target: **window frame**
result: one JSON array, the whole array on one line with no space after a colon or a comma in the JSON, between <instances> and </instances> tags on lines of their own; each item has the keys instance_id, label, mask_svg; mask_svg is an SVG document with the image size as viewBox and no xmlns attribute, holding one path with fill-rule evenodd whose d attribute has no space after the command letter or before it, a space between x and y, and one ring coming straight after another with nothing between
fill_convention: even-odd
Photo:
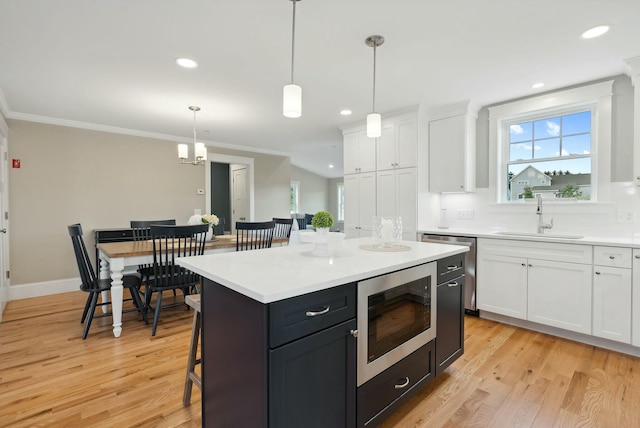
<instances>
[{"instance_id":1,"label":"window frame","mask_svg":"<svg viewBox=\"0 0 640 428\"><path fill-rule=\"evenodd\" d=\"M295 206L295 211L291 211L290 214L297 214L299 210L299 203L300 185L300 181L295 180L291 180L290 183L290 193L293 189L293 195L294 201L293 205ZM290 211L291 209L291 200L290 202Z\"/></svg>"},{"instance_id":2,"label":"window frame","mask_svg":"<svg viewBox=\"0 0 640 428\"><path fill-rule=\"evenodd\" d=\"M597 153L594 149L595 121L597 110L597 104L594 102L586 104L571 105L549 111L537 112L533 112L529 115L525 114L516 117L506 118L501 121L502 127L501 134L503 140L498 144L502 144L502 157L501 161L503 171L501 171L503 175L500 179L505 181L504 185L505 192L503 201L506 203L521 202L523 198L513 197L509 200L507 179L508 181L508 167L511 165L530 165L535 167L535 164L539 162L556 161L590 158L591 168L591 195L597 194L597 181L594 176L594 164L597 159ZM511 161L510 158L510 127L512 125L524 122L533 122L546 119L565 116L586 111L591 112L590 143L590 153L587 155L573 155ZM591 197L589 200L580 202L596 201ZM539 140L533 139L532 144ZM567 202L566 201L555 201L557 202Z\"/></svg>"},{"instance_id":3,"label":"window frame","mask_svg":"<svg viewBox=\"0 0 640 428\"><path fill-rule=\"evenodd\" d=\"M611 153L613 80L545 94L488 108L489 112L489 188L495 190L497 204L511 205L523 202L518 200L507 201L507 184L508 140L506 122L523 121L536 116L547 117L567 111L592 108L592 129L591 142L592 172L591 181L592 189L590 201L571 201L575 203L586 204L610 199Z\"/></svg>"},{"instance_id":4,"label":"window frame","mask_svg":"<svg viewBox=\"0 0 640 428\"><path fill-rule=\"evenodd\" d=\"M344 220L344 182L340 182L338 183L337 184L337 207L338 221L343 222Z\"/></svg>"}]
</instances>

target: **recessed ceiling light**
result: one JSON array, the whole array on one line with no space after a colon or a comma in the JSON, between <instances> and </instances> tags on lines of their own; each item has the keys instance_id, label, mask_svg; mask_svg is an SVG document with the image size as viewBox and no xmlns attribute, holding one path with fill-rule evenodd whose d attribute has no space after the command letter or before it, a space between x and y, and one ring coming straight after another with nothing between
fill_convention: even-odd
<instances>
[{"instance_id":1,"label":"recessed ceiling light","mask_svg":"<svg viewBox=\"0 0 640 428\"><path fill-rule=\"evenodd\" d=\"M352 111L348 109L344 109L340 111L340 114L344 116L347 116L352 114Z\"/></svg>"},{"instance_id":2,"label":"recessed ceiling light","mask_svg":"<svg viewBox=\"0 0 640 428\"><path fill-rule=\"evenodd\" d=\"M544 86L544 83L540 82L536 83L535 82L532 86L532 88L536 89L541 88Z\"/></svg>"},{"instance_id":3,"label":"recessed ceiling light","mask_svg":"<svg viewBox=\"0 0 640 428\"><path fill-rule=\"evenodd\" d=\"M334 168L334 165L333 164L329 164L328 167L330 168Z\"/></svg>"},{"instance_id":4,"label":"recessed ceiling light","mask_svg":"<svg viewBox=\"0 0 640 428\"><path fill-rule=\"evenodd\" d=\"M175 60L178 65L185 68L196 68L198 67L198 63L194 60L189 58L178 58Z\"/></svg>"},{"instance_id":5,"label":"recessed ceiling light","mask_svg":"<svg viewBox=\"0 0 640 428\"><path fill-rule=\"evenodd\" d=\"M609 25L601 25L589 29L585 31L581 34L581 37L585 39L589 39L597 37L602 35L609 31L610 27Z\"/></svg>"}]
</instances>

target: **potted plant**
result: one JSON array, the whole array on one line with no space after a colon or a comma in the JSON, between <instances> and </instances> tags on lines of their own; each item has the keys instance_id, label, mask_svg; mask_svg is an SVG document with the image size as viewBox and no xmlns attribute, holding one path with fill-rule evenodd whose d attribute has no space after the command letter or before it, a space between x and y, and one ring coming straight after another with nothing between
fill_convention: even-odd
<instances>
[{"instance_id":1,"label":"potted plant","mask_svg":"<svg viewBox=\"0 0 640 428\"><path fill-rule=\"evenodd\" d=\"M325 211L318 211L313 217L311 223L318 233L322 234L326 234L333 225L334 224L334 220L332 216L329 212Z\"/></svg>"}]
</instances>

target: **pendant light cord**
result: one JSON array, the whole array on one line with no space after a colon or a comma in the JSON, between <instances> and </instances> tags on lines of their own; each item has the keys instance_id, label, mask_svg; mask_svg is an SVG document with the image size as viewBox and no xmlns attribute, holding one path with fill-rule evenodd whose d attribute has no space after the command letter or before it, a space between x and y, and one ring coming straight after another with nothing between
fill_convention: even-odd
<instances>
[{"instance_id":1,"label":"pendant light cord","mask_svg":"<svg viewBox=\"0 0 640 428\"><path fill-rule=\"evenodd\" d=\"M194 147L194 151L195 149L195 145L197 141L196 134L196 114L197 110L195 108L193 111L194 115L193 131Z\"/></svg>"},{"instance_id":2,"label":"pendant light cord","mask_svg":"<svg viewBox=\"0 0 640 428\"><path fill-rule=\"evenodd\" d=\"M375 91L376 85L376 52L377 42L374 41L373 50L373 97L372 108L372 112L375 112L375 103L376 89Z\"/></svg>"},{"instance_id":3,"label":"pendant light cord","mask_svg":"<svg viewBox=\"0 0 640 428\"><path fill-rule=\"evenodd\" d=\"M294 63L295 41L295 22L296 12L295 14L297 0L292 0L293 6L293 11L292 32L292 39L291 68L291 84L295 83L294 82Z\"/></svg>"}]
</instances>

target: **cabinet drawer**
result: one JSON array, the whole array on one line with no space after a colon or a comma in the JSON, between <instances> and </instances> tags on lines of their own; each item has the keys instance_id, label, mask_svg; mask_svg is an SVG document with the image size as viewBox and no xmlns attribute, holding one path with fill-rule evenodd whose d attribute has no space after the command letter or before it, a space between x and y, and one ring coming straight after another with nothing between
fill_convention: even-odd
<instances>
[{"instance_id":1,"label":"cabinet drawer","mask_svg":"<svg viewBox=\"0 0 640 428\"><path fill-rule=\"evenodd\" d=\"M273 303L269 305L269 338L270 348L273 348L332 326L356 316L356 287L353 283Z\"/></svg>"},{"instance_id":2,"label":"cabinet drawer","mask_svg":"<svg viewBox=\"0 0 640 428\"><path fill-rule=\"evenodd\" d=\"M466 253L462 253L451 256L442 259L437 261L437 284L441 284L448 281L461 275L465 273L464 264L464 260Z\"/></svg>"},{"instance_id":3,"label":"cabinet drawer","mask_svg":"<svg viewBox=\"0 0 640 428\"><path fill-rule=\"evenodd\" d=\"M432 341L370 380L358 388L357 397L357 412L358 426L376 426L401 404L402 396L412 396L411 392L416 392L435 376L434 341Z\"/></svg>"},{"instance_id":4,"label":"cabinet drawer","mask_svg":"<svg viewBox=\"0 0 640 428\"><path fill-rule=\"evenodd\" d=\"M613 267L632 268L632 252L631 248L612 247L600 246L594 246L594 265L608 266Z\"/></svg>"}]
</instances>

